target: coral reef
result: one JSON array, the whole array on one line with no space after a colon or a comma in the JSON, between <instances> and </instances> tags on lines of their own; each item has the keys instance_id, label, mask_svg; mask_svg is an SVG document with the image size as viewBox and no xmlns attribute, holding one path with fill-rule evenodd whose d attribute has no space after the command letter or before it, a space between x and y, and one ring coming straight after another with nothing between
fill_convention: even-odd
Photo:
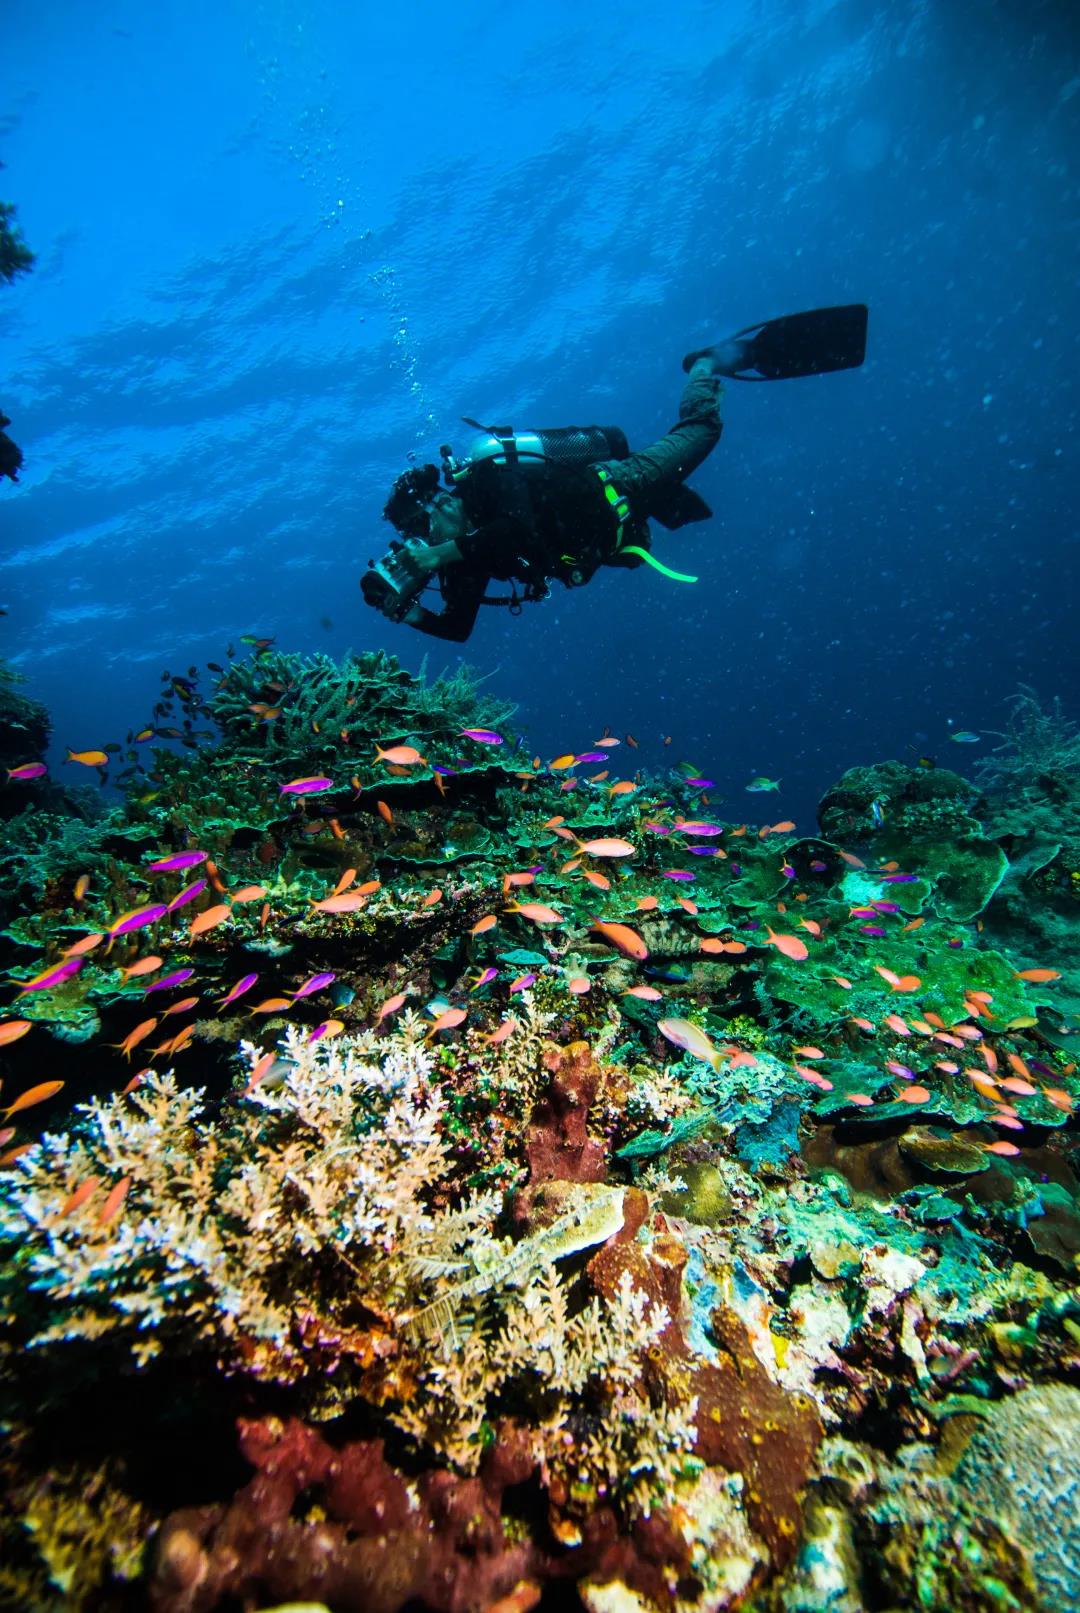
<instances>
[{"instance_id":1,"label":"coral reef","mask_svg":"<svg viewBox=\"0 0 1080 1613\"><path fill-rule=\"evenodd\" d=\"M312 1600L330 1609L528 1610L547 1596L647 1613L1068 1606L1076 1548L1066 1516L1050 1546L1027 1523L1069 1508L1080 1350L1077 1025L1074 735L1023 693L1007 748L974 784L942 769L887 763L849 771L822 803L820 831L713 821L685 770L612 779L611 746L542 762L504 730L512 714L465 673L427 685L386 656L298 657L253 639L249 655L169 674L147 726L82 764L120 784L119 802L36 777L12 782L0 876L0 954L11 996L0 1018L0 1606L200 1613Z\"/></svg>"}]
</instances>

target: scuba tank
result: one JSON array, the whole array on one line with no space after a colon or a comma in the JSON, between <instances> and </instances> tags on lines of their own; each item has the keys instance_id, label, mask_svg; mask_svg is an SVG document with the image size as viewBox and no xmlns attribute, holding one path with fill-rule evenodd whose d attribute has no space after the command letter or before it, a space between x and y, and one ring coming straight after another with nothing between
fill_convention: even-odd
<instances>
[{"instance_id":1,"label":"scuba tank","mask_svg":"<svg viewBox=\"0 0 1080 1613\"><path fill-rule=\"evenodd\" d=\"M588 426L516 431L510 426L485 427L466 417L464 423L472 427L476 433L459 459L447 445L440 448L444 478L448 486L455 487L482 465L509 469L532 479L556 468L580 468L608 459L624 459L630 454L626 434L618 427Z\"/></svg>"}]
</instances>

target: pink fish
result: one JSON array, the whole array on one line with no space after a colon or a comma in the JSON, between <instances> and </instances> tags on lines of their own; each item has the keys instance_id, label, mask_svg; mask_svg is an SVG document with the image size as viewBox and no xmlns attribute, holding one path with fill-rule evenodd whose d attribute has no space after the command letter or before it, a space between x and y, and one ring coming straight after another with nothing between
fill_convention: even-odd
<instances>
[{"instance_id":1,"label":"pink fish","mask_svg":"<svg viewBox=\"0 0 1080 1613\"><path fill-rule=\"evenodd\" d=\"M503 744L503 737L490 730L468 728L458 732L460 736L469 738L481 743L494 746Z\"/></svg>"},{"instance_id":2,"label":"pink fish","mask_svg":"<svg viewBox=\"0 0 1080 1613\"><path fill-rule=\"evenodd\" d=\"M148 872L180 871L194 867L206 861L208 853L201 851L189 851L171 855L148 864Z\"/></svg>"},{"instance_id":3,"label":"pink fish","mask_svg":"<svg viewBox=\"0 0 1080 1613\"><path fill-rule=\"evenodd\" d=\"M227 1006L244 994L256 983L259 977L257 973L250 973L241 978L218 1003L219 1007Z\"/></svg>"},{"instance_id":4,"label":"pink fish","mask_svg":"<svg viewBox=\"0 0 1080 1613\"><path fill-rule=\"evenodd\" d=\"M325 777L304 777L289 782L279 786L279 793L285 793L297 795L304 795L324 792L333 788L333 781Z\"/></svg>"},{"instance_id":5,"label":"pink fish","mask_svg":"<svg viewBox=\"0 0 1080 1613\"><path fill-rule=\"evenodd\" d=\"M676 831L686 834L692 834L704 838L720 835L723 831L723 826L707 822L676 820L674 827Z\"/></svg>"},{"instance_id":6,"label":"pink fish","mask_svg":"<svg viewBox=\"0 0 1080 1613\"><path fill-rule=\"evenodd\" d=\"M496 1031L482 1038L489 1045L493 1046L501 1044L518 1028L518 1021L512 1016L503 1021Z\"/></svg>"},{"instance_id":7,"label":"pink fish","mask_svg":"<svg viewBox=\"0 0 1080 1613\"><path fill-rule=\"evenodd\" d=\"M184 968L169 975L147 986L145 990L145 995L165 989L169 989L184 983L193 976L195 971L191 968Z\"/></svg>"},{"instance_id":8,"label":"pink fish","mask_svg":"<svg viewBox=\"0 0 1080 1613\"><path fill-rule=\"evenodd\" d=\"M194 899L207 889L207 879L200 879L181 890L170 902L167 909L170 914Z\"/></svg>"},{"instance_id":9,"label":"pink fish","mask_svg":"<svg viewBox=\"0 0 1080 1613\"><path fill-rule=\"evenodd\" d=\"M6 769L9 779L16 781L28 781L39 778L47 774L48 770L46 764L39 762L30 762Z\"/></svg>"},{"instance_id":10,"label":"pink fish","mask_svg":"<svg viewBox=\"0 0 1080 1613\"><path fill-rule=\"evenodd\" d=\"M305 998L322 990L334 981L337 975L333 972L324 972L313 975L299 988L294 992L290 993L294 1001Z\"/></svg>"},{"instance_id":11,"label":"pink fish","mask_svg":"<svg viewBox=\"0 0 1080 1613\"><path fill-rule=\"evenodd\" d=\"M157 922L161 918L170 910L166 904L153 904L130 910L109 927L108 934L112 936L127 934Z\"/></svg>"},{"instance_id":12,"label":"pink fish","mask_svg":"<svg viewBox=\"0 0 1080 1613\"><path fill-rule=\"evenodd\" d=\"M41 990L46 990L62 983L73 976L83 966L83 957L73 957L51 967L29 980L17 983L20 993Z\"/></svg>"},{"instance_id":13,"label":"pink fish","mask_svg":"<svg viewBox=\"0 0 1080 1613\"><path fill-rule=\"evenodd\" d=\"M695 874L691 871L676 869L674 870L662 871L660 877L668 878L673 881L688 882L695 880Z\"/></svg>"},{"instance_id":14,"label":"pink fish","mask_svg":"<svg viewBox=\"0 0 1080 1613\"><path fill-rule=\"evenodd\" d=\"M461 1024L467 1017L467 1012L464 1008L448 1007L434 1019L429 1027L428 1034L429 1038L438 1032L455 1028Z\"/></svg>"}]
</instances>

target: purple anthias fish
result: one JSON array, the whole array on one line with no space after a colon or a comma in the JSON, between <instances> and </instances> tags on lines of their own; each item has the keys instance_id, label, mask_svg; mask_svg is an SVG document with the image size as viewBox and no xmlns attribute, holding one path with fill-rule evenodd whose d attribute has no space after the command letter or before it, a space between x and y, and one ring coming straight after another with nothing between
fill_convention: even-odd
<instances>
[{"instance_id":1,"label":"purple anthias fish","mask_svg":"<svg viewBox=\"0 0 1080 1613\"><path fill-rule=\"evenodd\" d=\"M915 1079L915 1072L905 1065L890 1060L886 1062L885 1068L891 1073L903 1079L911 1081Z\"/></svg>"},{"instance_id":2,"label":"purple anthias fish","mask_svg":"<svg viewBox=\"0 0 1080 1613\"><path fill-rule=\"evenodd\" d=\"M223 1007L231 1003L247 992L259 979L258 973L250 973L241 978L230 990L224 998L220 1000L219 1006Z\"/></svg>"},{"instance_id":3,"label":"purple anthias fish","mask_svg":"<svg viewBox=\"0 0 1080 1613\"><path fill-rule=\"evenodd\" d=\"M279 793L286 793L300 795L323 792L333 788L333 780L323 777L310 777L295 780L279 786Z\"/></svg>"},{"instance_id":4,"label":"purple anthias fish","mask_svg":"<svg viewBox=\"0 0 1080 1613\"><path fill-rule=\"evenodd\" d=\"M440 764L432 764L434 772L445 776L451 776L455 774L457 770L451 767Z\"/></svg>"},{"instance_id":5,"label":"purple anthias fish","mask_svg":"<svg viewBox=\"0 0 1080 1613\"><path fill-rule=\"evenodd\" d=\"M688 786L704 789L714 787L715 781L704 778L693 777L689 778L684 781Z\"/></svg>"},{"instance_id":6,"label":"purple anthias fish","mask_svg":"<svg viewBox=\"0 0 1080 1613\"><path fill-rule=\"evenodd\" d=\"M645 829L651 832L662 835L669 835L673 830L668 826L653 822L647 822L644 826Z\"/></svg>"},{"instance_id":7,"label":"purple anthias fish","mask_svg":"<svg viewBox=\"0 0 1080 1613\"><path fill-rule=\"evenodd\" d=\"M852 909L849 916L860 918L873 918L875 915L875 910L873 906L868 906Z\"/></svg>"},{"instance_id":8,"label":"purple anthias fish","mask_svg":"<svg viewBox=\"0 0 1080 1613\"><path fill-rule=\"evenodd\" d=\"M522 991L535 984L537 978L536 974L531 972L522 976L512 984L510 988L511 992L518 991Z\"/></svg>"},{"instance_id":9,"label":"purple anthias fish","mask_svg":"<svg viewBox=\"0 0 1080 1613\"><path fill-rule=\"evenodd\" d=\"M207 887L207 879L200 879L180 891L168 904L167 911L171 913L175 911L200 895Z\"/></svg>"},{"instance_id":10,"label":"purple anthias fish","mask_svg":"<svg viewBox=\"0 0 1080 1613\"><path fill-rule=\"evenodd\" d=\"M708 837L720 835L724 832L723 826L707 822L677 820L674 825L675 830L682 833L693 834L702 837Z\"/></svg>"},{"instance_id":11,"label":"purple anthias fish","mask_svg":"<svg viewBox=\"0 0 1080 1613\"><path fill-rule=\"evenodd\" d=\"M810 864L810 869L815 872L821 872L826 871L828 865L824 862L820 860L812 860Z\"/></svg>"},{"instance_id":12,"label":"purple anthias fish","mask_svg":"<svg viewBox=\"0 0 1080 1613\"><path fill-rule=\"evenodd\" d=\"M110 935L115 936L130 933L154 923L164 916L170 910L166 904L154 904L135 910L128 914L109 930Z\"/></svg>"},{"instance_id":13,"label":"purple anthias fish","mask_svg":"<svg viewBox=\"0 0 1080 1613\"><path fill-rule=\"evenodd\" d=\"M154 992L175 987L185 982L192 977L195 971L191 968L186 968L175 972L147 986L145 990L145 995L149 995Z\"/></svg>"},{"instance_id":14,"label":"purple anthias fish","mask_svg":"<svg viewBox=\"0 0 1080 1613\"><path fill-rule=\"evenodd\" d=\"M737 876L741 876L743 871L742 865L738 863L732 863L729 865L731 874Z\"/></svg>"},{"instance_id":15,"label":"purple anthias fish","mask_svg":"<svg viewBox=\"0 0 1080 1613\"><path fill-rule=\"evenodd\" d=\"M17 781L27 781L39 778L47 774L49 768L42 762L31 762L7 769L9 779Z\"/></svg>"},{"instance_id":16,"label":"purple anthias fish","mask_svg":"<svg viewBox=\"0 0 1080 1613\"><path fill-rule=\"evenodd\" d=\"M790 879L796 877L796 871L794 867L789 864L781 865L780 871L786 879Z\"/></svg>"},{"instance_id":17,"label":"purple anthias fish","mask_svg":"<svg viewBox=\"0 0 1080 1613\"><path fill-rule=\"evenodd\" d=\"M330 1027L330 1022L324 1022L313 1029L305 1039L307 1046L322 1039L327 1034Z\"/></svg>"},{"instance_id":18,"label":"purple anthias fish","mask_svg":"<svg viewBox=\"0 0 1080 1613\"><path fill-rule=\"evenodd\" d=\"M148 871L153 872L178 871L192 868L207 860L208 853L204 851L189 851L176 854L160 859L149 864Z\"/></svg>"},{"instance_id":19,"label":"purple anthias fish","mask_svg":"<svg viewBox=\"0 0 1080 1613\"><path fill-rule=\"evenodd\" d=\"M675 869L677 870L662 871L660 877L664 877L676 881L681 881L686 882L694 880L696 876L690 871Z\"/></svg>"},{"instance_id":20,"label":"purple anthias fish","mask_svg":"<svg viewBox=\"0 0 1080 1613\"><path fill-rule=\"evenodd\" d=\"M81 956L66 960L32 981L18 983L20 992L26 992L50 989L73 976L82 967L84 960Z\"/></svg>"},{"instance_id":21,"label":"purple anthias fish","mask_svg":"<svg viewBox=\"0 0 1080 1613\"><path fill-rule=\"evenodd\" d=\"M862 932L869 936L876 937L882 937L887 934L886 930L880 926L868 925L862 925L860 928Z\"/></svg>"},{"instance_id":22,"label":"purple anthias fish","mask_svg":"<svg viewBox=\"0 0 1080 1613\"><path fill-rule=\"evenodd\" d=\"M714 857L723 855L719 849L708 845L689 845L684 848L689 854Z\"/></svg>"},{"instance_id":23,"label":"purple anthias fish","mask_svg":"<svg viewBox=\"0 0 1080 1613\"><path fill-rule=\"evenodd\" d=\"M919 876L912 873L891 873L882 876L882 882L889 883L907 883L916 882Z\"/></svg>"},{"instance_id":24,"label":"purple anthias fish","mask_svg":"<svg viewBox=\"0 0 1080 1613\"><path fill-rule=\"evenodd\" d=\"M574 759L575 764L587 764L597 762L610 760L609 752L604 751L593 751L576 755Z\"/></svg>"},{"instance_id":25,"label":"purple anthias fish","mask_svg":"<svg viewBox=\"0 0 1080 1613\"><path fill-rule=\"evenodd\" d=\"M474 991L478 990L498 977L498 970L492 966L489 966L481 973L470 990Z\"/></svg>"},{"instance_id":26,"label":"purple anthias fish","mask_svg":"<svg viewBox=\"0 0 1080 1613\"><path fill-rule=\"evenodd\" d=\"M290 993L294 1001L305 998L323 989L334 981L336 974L328 971L317 974L313 976L294 992Z\"/></svg>"},{"instance_id":27,"label":"purple anthias fish","mask_svg":"<svg viewBox=\"0 0 1080 1613\"><path fill-rule=\"evenodd\" d=\"M957 938L951 938L945 943L951 948L956 949L962 947L963 943L961 939Z\"/></svg>"},{"instance_id":28,"label":"purple anthias fish","mask_svg":"<svg viewBox=\"0 0 1080 1613\"><path fill-rule=\"evenodd\" d=\"M458 732L463 737L468 737L478 742L490 745L500 745L504 742L502 736L490 730L469 728Z\"/></svg>"},{"instance_id":29,"label":"purple anthias fish","mask_svg":"<svg viewBox=\"0 0 1080 1613\"><path fill-rule=\"evenodd\" d=\"M900 904L890 901L885 901L877 900L870 905L879 913L895 914L901 911Z\"/></svg>"}]
</instances>

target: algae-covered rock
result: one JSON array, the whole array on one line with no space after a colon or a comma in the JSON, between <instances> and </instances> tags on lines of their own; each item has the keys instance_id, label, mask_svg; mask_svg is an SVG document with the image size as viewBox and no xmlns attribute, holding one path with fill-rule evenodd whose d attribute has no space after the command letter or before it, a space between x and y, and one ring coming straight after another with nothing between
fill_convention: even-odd
<instances>
[{"instance_id":1,"label":"algae-covered rock","mask_svg":"<svg viewBox=\"0 0 1080 1613\"><path fill-rule=\"evenodd\" d=\"M818 820L823 836L841 845L874 837L877 851L878 837L891 836L944 839L976 830L981 826L973 813L979 802L979 790L969 781L946 769L910 767L896 760L848 769L818 804Z\"/></svg>"},{"instance_id":2,"label":"algae-covered rock","mask_svg":"<svg viewBox=\"0 0 1080 1613\"><path fill-rule=\"evenodd\" d=\"M1028 1557L1045 1607L1059 1613L1080 1607L1080 1389L1059 1383L1030 1388L991 1408L975 1430L952 1476L958 1511L993 1518Z\"/></svg>"}]
</instances>

